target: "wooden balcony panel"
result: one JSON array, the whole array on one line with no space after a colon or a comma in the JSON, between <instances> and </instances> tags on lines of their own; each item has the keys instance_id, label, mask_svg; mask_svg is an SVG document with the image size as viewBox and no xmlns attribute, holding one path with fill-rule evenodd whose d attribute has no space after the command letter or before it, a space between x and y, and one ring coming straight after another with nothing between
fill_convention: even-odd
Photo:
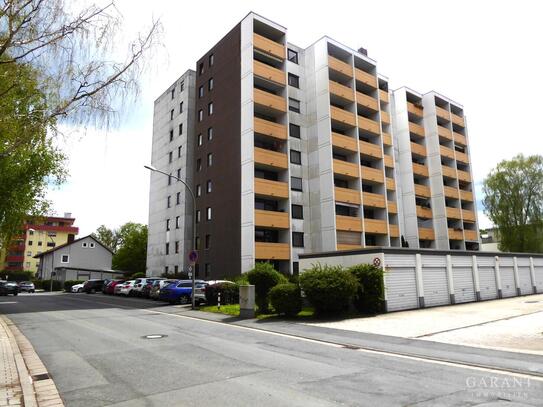
<instances>
[{"instance_id":1,"label":"wooden balcony panel","mask_svg":"<svg viewBox=\"0 0 543 407\"><path fill-rule=\"evenodd\" d=\"M255 242L255 258L261 260L290 260L290 247L288 243L281 243L259 242Z\"/></svg>"},{"instance_id":2,"label":"wooden balcony panel","mask_svg":"<svg viewBox=\"0 0 543 407\"><path fill-rule=\"evenodd\" d=\"M346 188L339 187L335 187L335 201L340 202L361 205L361 198L360 191Z\"/></svg>"},{"instance_id":3,"label":"wooden balcony panel","mask_svg":"<svg viewBox=\"0 0 543 407\"><path fill-rule=\"evenodd\" d=\"M473 195L472 191L468 191L460 189L459 191L460 193L460 198L462 201L473 202Z\"/></svg>"},{"instance_id":4,"label":"wooden balcony panel","mask_svg":"<svg viewBox=\"0 0 543 407\"><path fill-rule=\"evenodd\" d=\"M456 187L444 186L444 191L445 197L456 199L460 198L459 197L458 189Z\"/></svg>"},{"instance_id":5,"label":"wooden balcony panel","mask_svg":"<svg viewBox=\"0 0 543 407\"><path fill-rule=\"evenodd\" d=\"M376 135L380 135L380 127L379 123L373 120L360 116L358 116L358 126L359 128L369 132Z\"/></svg>"},{"instance_id":6,"label":"wooden balcony panel","mask_svg":"<svg viewBox=\"0 0 543 407\"><path fill-rule=\"evenodd\" d=\"M452 140L452 131L442 126L438 125L438 135L448 140Z\"/></svg>"},{"instance_id":7,"label":"wooden balcony panel","mask_svg":"<svg viewBox=\"0 0 543 407\"><path fill-rule=\"evenodd\" d=\"M359 178L359 172L358 165L353 163L342 161L343 160L333 159L333 167L334 173L340 174L348 177L355 178Z\"/></svg>"},{"instance_id":8,"label":"wooden balcony panel","mask_svg":"<svg viewBox=\"0 0 543 407\"><path fill-rule=\"evenodd\" d=\"M351 65L331 56L328 56L328 62L329 68L333 70L341 73L347 76L352 78L353 76L353 70Z\"/></svg>"},{"instance_id":9,"label":"wooden balcony panel","mask_svg":"<svg viewBox=\"0 0 543 407\"><path fill-rule=\"evenodd\" d=\"M263 210L255 209L255 225L259 227L271 228L276 229L289 229L289 217L288 213L284 212L280 212Z\"/></svg>"},{"instance_id":10,"label":"wooden balcony panel","mask_svg":"<svg viewBox=\"0 0 543 407\"><path fill-rule=\"evenodd\" d=\"M463 153L459 151L455 151L456 160L463 163L468 164L469 164L469 160L467 154Z\"/></svg>"},{"instance_id":11,"label":"wooden balcony panel","mask_svg":"<svg viewBox=\"0 0 543 407\"><path fill-rule=\"evenodd\" d=\"M388 103L389 101L389 93L385 91L380 89L379 91L379 95L380 101Z\"/></svg>"},{"instance_id":12,"label":"wooden balcony panel","mask_svg":"<svg viewBox=\"0 0 543 407\"><path fill-rule=\"evenodd\" d=\"M415 115L419 117L423 117L423 108L420 106L418 106L411 102L407 102L407 108L408 112Z\"/></svg>"},{"instance_id":13,"label":"wooden balcony panel","mask_svg":"<svg viewBox=\"0 0 543 407\"><path fill-rule=\"evenodd\" d=\"M431 219L433 215L432 214L432 210L429 208L423 207L419 205L416 206L416 211L417 217L419 217L423 219Z\"/></svg>"},{"instance_id":14,"label":"wooden balcony panel","mask_svg":"<svg viewBox=\"0 0 543 407\"><path fill-rule=\"evenodd\" d=\"M257 147L254 147L254 161L260 164L276 168L284 169L288 169L288 161L287 154L273 151Z\"/></svg>"},{"instance_id":15,"label":"wooden balcony panel","mask_svg":"<svg viewBox=\"0 0 543 407\"><path fill-rule=\"evenodd\" d=\"M387 228L387 222L386 220L376 219L364 219L364 231L367 233L383 234L387 234L388 233Z\"/></svg>"},{"instance_id":16,"label":"wooden balcony panel","mask_svg":"<svg viewBox=\"0 0 543 407\"><path fill-rule=\"evenodd\" d=\"M452 228L449 228L448 231L449 239L454 240L463 240L464 238L463 231L461 230L456 230Z\"/></svg>"},{"instance_id":17,"label":"wooden balcony panel","mask_svg":"<svg viewBox=\"0 0 543 407\"><path fill-rule=\"evenodd\" d=\"M409 128L410 132L420 136L422 137L426 136L425 135L424 127L420 125L413 123L410 122L409 124Z\"/></svg>"},{"instance_id":18,"label":"wooden balcony panel","mask_svg":"<svg viewBox=\"0 0 543 407\"><path fill-rule=\"evenodd\" d=\"M450 121L450 116L449 111L445 109L438 106L436 106L436 114L437 116L446 120Z\"/></svg>"},{"instance_id":19,"label":"wooden balcony panel","mask_svg":"<svg viewBox=\"0 0 543 407\"><path fill-rule=\"evenodd\" d=\"M287 130L286 126L281 124L272 122L270 121L255 117L254 120L254 132L261 134L281 140L287 140Z\"/></svg>"},{"instance_id":20,"label":"wooden balcony panel","mask_svg":"<svg viewBox=\"0 0 543 407\"><path fill-rule=\"evenodd\" d=\"M357 153L358 152L357 145L357 141L355 138L332 132L332 142L333 146Z\"/></svg>"},{"instance_id":21,"label":"wooden balcony panel","mask_svg":"<svg viewBox=\"0 0 543 407\"><path fill-rule=\"evenodd\" d=\"M380 158L379 159L383 157L381 146L379 145L359 140L359 149L361 154L369 156L376 158Z\"/></svg>"},{"instance_id":22,"label":"wooden balcony panel","mask_svg":"<svg viewBox=\"0 0 543 407\"><path fill-rule=\"evenodd\" d=\"M389 190L395 190L395 180L392 178L388 178L387 176L386 181L386 189Z\"/></svg>"},{"instance_id":23,"label":"wooden balcony panel","mask_svg":"<svg viewBox=\"0 0 543 407\"><path fill-rule=\"evenodd\" d=\"M330 93L335 95L343 99L347 100L351 102L354 102L355 98L353 89L352 89L337 82L329 80L329 89Z\"/></svg>"},{"instance_id":24,"label":"wooden balcony panel","mask_svg":"<svg viewBox=\"0 0 543 407\"><path fill-rule=\"evenodd\" d=\"M392 146L392 136L388 133L383 133L382 138L383 136L383 144L386 146Z\"/></svg>"},{"instance_id":25,"label":"wooden balcony panel","mask_svg":"<svg viewBox=\"0 0 543 407\"><path fill-rule=\"evenodd\" d=\"M457 144L463 146L467 146L467 140L465 136L456 132L453 132L454 140L455 144Z\"/></svg>"},{"instance_id":26,"label":"wooden balcony panel","mask_svg":"<svg viewBox=\"0 0 543 407\"><path fill-rule=\"evenodd\" d=\"M440 152L441 156L446 157L451 159L455 159L455 151L450 148L440 145Z\"/></svg>"},{"instance_id":27,"label":"wooden balcony panel","mask_svg":"<svg viewBox=\"0 0 543 407\"><path fill-rule=\"evenodd\" d=\"M364 106L374 111L378 111L379 110L378 101L374 98L368 95L364 94L360 92L356 92L357 105L358 104Z\"/></svg>"},{"instance_id":28,"label":"wooden balcony panel","mask_svg":"<svg viewBox=\"0 0 543 407\"><path fill-rule=\"evenodd\" d=\"M411 147L411 152L416 155L426 157L427 155L427 151L424 145L423 145L416 143L412 142L410 143Z\"/></svg>"},{"instance_id":29,"label":"wooden balcony panel","mask_svg":"<svg viewBox=\"0 0 543 407\"><path fill-rule=\"evenodd\" d=\"M254 75L273 82L284 86L286 85L285 72L283 71L256 60L254 59L253 64Z\"/></svg>"},{"instance_id":30,"label":"wooden balcony panel","mask_svg":"<svg viewBox=\"0 0 543 407\"><path fill-rule=\"evenodd\" d=\"M385 208L386 205L385 196L380 194L365 192L363 192L362 195L363 201L363 205L366 207Z\"/></svg>"},{"instance_id":31,"label":"wooden balcony panel","mask_svg":"<svg viewBox=\"0 0 543 407\"><path fill-rule=\"evenodd\" d=\"M396 202L392 201L388 201L387 205L388 211L389 213L396 214L398 213L397 205Z\"/></svg>"},{"instance_id":32,"label":"wooden balcony panel","mask_svg":"<svg viewBox=\"0 0 543 407\"><path fill-rule=\"evenodd\" d=\"M277 111L285 113L287 111L287 107L285 98L273 94L262 90L254 88L254 103L270 108Z\"/></svg>"},{"instance_id":33,"label":"wooden balcony panel","mask_svg":"<svg viewBox=\"0 0 543 407\"><path fill-rule=\"evenodd\" d=\"M458 179L465 182L469 182L471 181L471 177L469 172L461 170L457 170L458 175Z\"/></svg>"},{"instance_id":34,"label":"wooden balcony panel","mask_svg":"<svg viewBox=\"0 0 543 407\"><path fill-rule=\"evenodd\" d=\"M340 215L336 215L336 230L343 231L347 231L362 232L362 222L360 218L356 217L346 216Z\"/></svg>"},{"instance_id":35,"label":"wooden balcony panel","mask_svg":"<svg viewBox=\"0 0 543 407\"><path fill-rule=\"evenodd\" d=\"M343 109L339 108L335 106L330 106L331 118L333 120L352 126L356 126L356 121L355 114Z\"/></svg>"},{"instance_id":36,"label":"wooden balcony panel","mask_svg":"<svg viewBox=\"0 0 543 407\"><path fill-rule=\"evenodd\" d=\"M356 68L355 69L355 76L356 80L360 82L370 86L373 88L377 88L377 77L360 69Z\"/></svg>"},{"instance_id":37,"label":"wooden balcony panel","mask_svg":"<svg viewBox=\"0 0 543 407\"><path fill-rule=\"evenodd\" d=\"M455 179L457 178L456 174L456 170L453 168L448 166L442 165L442 173L444 177Z\"/></svg>"},{"instance_id":38,"label":"wooden balcony panel","mask_svg":"<svg viewBox=\"0 0 543 407\"><path fill-rule=\"evenodd\" d=\"M370 168L372 167L361 166L361 176L363 180L365 180L380 183L384 183L384 178L383 171L380 169Z\"/></svg>"},{"instance_id":39,"label":"wooden balcony panel","mask_svg":"<svg viewBox=\"0 0 543 407\"><path fill-rule=\"evenodd\" d=\"M435 240L435 234L433 228L426 228L420 227L418 228L419 234L419 239L422 240Z\"/></svg>"},{"instance_id":40,"label":"wooden balcony panel","mask_svg":"<svg viewBox=\"0 0 543 407\"><path fill-rule=\"evenodd\" d=\"M390 237L396 238L400 236L399 230L399 226L394 224L389 224L389 233Z\"/></svg>"},{"instance_id":41,"label":"wooden balcony panel","mask_svg":"<svg viewBox=\"0 0 543 407\"><path fill-rule=\"evenodd\" d=\"M386 124L390 124L390 117L389 113L385 111L381 111L381 121Z\"/></svg>"},{"instance_id":42,"label":"wooden balcony panel","mask_svg":"<svg viewBox=\"0 0 543 407\"><path fill-rule=\"evenodd\" d=\"M423 197L428 198L431 196L430 188L426 186L418 184L415 184L415 195L419 197Z\"/></svg>"},{"instance_id":43,"label":"wooden balcony panel","mask_svg":"<svg viewBox=\"0 0 543 407\"><path fill-rule=\"evenodd\" d=\"M446 207L446 214L447 218L452 219L461 219L461 212L459 208L450 207Z\"/></svg>"},{"instance_id":44,"label":"wooden balcony panel","mask_svg":"<svg viewBox=\"0 0 543 407\"><path fill-rule=\"evenodd\" d=\"M473 241L477 241L479 240L477 231L475 230L471 230L465 229L464 232L465 240Z\"/></svg>"},{"instance_id":45,"label":"wooden balcony panel","mask_svg":"<svg viewBox=\"0 0 543 407\"><path fill-rule=\"evenodd\" d=\"M394 168L394 161L392 156L390 155L385 154L384 157L384 161L385 167L390 168Z\"/></svg>"},{"instance_id":46,"label":"wooden balcony panel","mask_svg":"<svg viewBox=\"0 0 543 407\"><path fill-rule=\"evenodd\" d=\"M413 172L414 174L426 177L430 176L429 175L428 167L425 165L418 164L416 163L412 163Z\"/></svg>"},{"instance_id":47,"label":"wooden balcony panel","mask_svg":"<svg viewBox=\"0 0 543 407\"><path fill-rule=\"evenodd\" d=\"M253 35L253 45L256 49L280 59L283 60L285 59L285 49L284 45L278 43L265 37L255 33Z\"/></svg>"},{"instance_id":48,"label":"wooden balcony panel","mask_svg":"<svg viewBox=\"0 0 543 407\"><path fill-rule=\"evenodd\" d=\"M463 208L462 213L462 217L464 221L471 222L475 222L476 219L475 214L472 210L464 210Z\"/></svg>"},{"instance_id":49,"label":"wooden balcony panel","mask_svg":"<svg viewBox=\"0 0 543 407\"><path fill-rule=\"evenodd\" d=\"M465 124L464 117L451 113L452 122L462 127L465 127Z\"/></svg>"},{"instance_id":50,"label":"wooden balcony panel","mask_svg":"<svg viewBox=\"0 0 543 407\"><path fill-rule=\"evenodd\" d=\"M255 193L257 196L277 198L281 198L285 199L289 197L289 192L288 183L284 182L263 179L261 178L255 178Z\"/></svg>"},{"instance_id":51,"label":"wooden balcony panel","mask_svg":"<svg viewBox=\"0 0 543 407\"><path fill-rule=\"evenodd\" d=\"M337 249L338 251L355 250L362 248L362 246L360 245L353 244L337 243Z\"/></svg>"}]
</instances>

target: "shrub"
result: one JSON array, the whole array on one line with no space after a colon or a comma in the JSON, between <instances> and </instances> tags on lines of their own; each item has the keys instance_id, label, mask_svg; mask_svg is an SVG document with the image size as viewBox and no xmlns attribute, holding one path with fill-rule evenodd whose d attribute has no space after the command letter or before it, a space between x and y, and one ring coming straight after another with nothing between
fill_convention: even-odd
<instances>
[{"instance_id":1,"label":"shrub","mask_svg":"<svg viewBox=\"0 0 543 407\"><path fill-rule=\"evenodd\" d=\"M235 304L239 303L239 285L235 283L219 283L213 285L207 286L205 294L206 296L206 305L217 305L218 301L218 294L221 293L221 305L228 304Z\"/></svg>"},{"instance_id":2,"label":"shrub","mask_svg":"<svg viewBox=\"0 0 543 407\"><path fill-rule=\"evenodd\" d=\"M132 280L134 279L141 278L145 278L146 276L146 274L142 272L138 272L133 274L128 278Z\"/></svg>"},{"instance_id":3,"label":"shrub","mask_svg":"<svg viewBox=\"0 0 543 407\"><path fill-rule=\"evenodd\" d=\"M270 301L275 311L279 314L283 314L287 316L296 316L302 309L302 300L299 286L291 283L284 283L277 285L271 289L269 295Z\"/></svg>"},{"instance_id":4,"label":"shrub","mask_svg":"<svg viewBox=\"0 0 543 407\"><path fill-rule=\"evenodd\" d=\"M361 264L350 267L348 270L358 280L359 287L353 301L353 303L357 311L365 313L378 313L384 311L384 288L383 271L382 269L370 264Z\"/></svg>"},{"instance_id":5,"label":"shrub","mask_svg":"<svg viewBox=\"0 0 543 407\"><path fill-rule=\"evenodd\" d=\"M342 311L348 309L350 303L358 288L358 283L355 277L348 271L339 266L331 266L318 264L309 269L304 271L300 276L300 285L308 300L315 309L316 314L321 314Z\"/></svg>"},{"instance_id":6,"label":"shrub","mask_svg":"<svg viewBox=\"0 0 543 407\"><path fill-rule=\"evenodd\" d=\"M176 272L168 273L162 273L161 276L167 279L171 279L188 280L189 278L189 276L187 272L181 271L181 272L174 273ZM140 277L135 277L138 278Z\"/></svg>"},{"instance_id":7,"label":"shrub","mask_svg":"<svg viewBox=\"0 0 543 407\"><path fill-rule=\"evenodd\" d=\"M64 291L70 292L73 285L84 283L84 280L66 280L63 284L64 288Z\"/></svg>"},{"instance_id":8,"label":"shrub","mask_svg":"<svg viewBox=\"0 0 543 407\"><path fill-rule=\"evenodd\" d=\"M278 284L287 282L285 277L274 269L270 263L256 263L254 268L247 273L247 278L250 284L255 285L255 301L259 309L259 313L268 313L269 309L269 291Z\"/></svg>"},{"instance_id":9,"label":"shrub","mask_svg":"<svg viewBox=\"0 0 543 407\"><path fill-rule=\"evenodd\" d=\"M42 289L46 291L50 291L50 280L33 280L36 289ZM61 291L62 289L62 285L61 281L55 280L53 280L53 286L52 284L53 291Z\"/></svg>"},{"instance_id":10,"label":"shrub","mask_svg":"<svg viewBox=\"0 0 543 407\"><path fill-rule=\"evenodd\" d=\"M3 279L5 276L7 280L12 281L20 282L23 281L30 281L34 278L36 273L31 271L16 271L18 272L10 271L1 271L0 274L0 279Z\"/></svg>"}]
</instances>

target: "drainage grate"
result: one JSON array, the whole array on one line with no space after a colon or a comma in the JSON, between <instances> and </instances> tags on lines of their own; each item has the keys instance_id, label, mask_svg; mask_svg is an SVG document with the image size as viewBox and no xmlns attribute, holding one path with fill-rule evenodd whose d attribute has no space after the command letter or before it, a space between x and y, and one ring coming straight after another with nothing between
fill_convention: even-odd
<instances>
[{"instance_id":1,"label":"drainage grate","mask_svg":"<svg viewBox=\"0 0 543 407\"><path fill-rule=\"evenodd\" d=\"M48 373L41 373L43 374L32 375L31 377L33 381L39 381L49 379L50 377Z\"/></svg>"},{"instance_id":2,"label":"drainage grate","mask_svg":"<svg viewBox=\"0 0 543 407\"><path fill-rule=\"evenodd\" d=\"M161 339L167 337L167 335L159 334L149 334L151 335L147 335L140 337L143 339Z\"/></svg>"},{"instance_id":3,"label":"drainage grate","mask_svg":"<svg viewBox=\"0 0 543 407\"><path fill-rule=\"evenodd\" d=\"M343 348L348 349L357 350L361 349L361 347L354 345L346 344L348 345L342 345Z\"/></svg>"}]
</instances>

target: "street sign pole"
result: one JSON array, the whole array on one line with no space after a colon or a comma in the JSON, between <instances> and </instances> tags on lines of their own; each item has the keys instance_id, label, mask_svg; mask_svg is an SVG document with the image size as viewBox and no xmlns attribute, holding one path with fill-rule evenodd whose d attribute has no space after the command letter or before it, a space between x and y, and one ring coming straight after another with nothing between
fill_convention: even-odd
<instances>
[{"instance_id":1,"label":"street sign pole","mask_svg":"<svg viewBox=\"0 0 543 407\"><path fill-rule=\"evenodd\" d=\"M192 295L191 293L192 301L192 308L194 311L195 307L195 265L198 259L198 255L197 251L194 249L189 252L188 257L190 264L191 275L192 285Z\"/></svg>"}]
</instances>

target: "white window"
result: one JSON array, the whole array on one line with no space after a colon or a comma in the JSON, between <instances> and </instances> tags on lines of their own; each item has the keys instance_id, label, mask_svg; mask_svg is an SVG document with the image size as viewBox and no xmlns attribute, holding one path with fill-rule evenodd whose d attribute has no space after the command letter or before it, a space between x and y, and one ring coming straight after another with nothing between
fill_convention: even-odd
<instances>
[{"instance_id":1,"label":"white window","mask_svg":"<svg viewBox=\"0 0 543 407\"><path fill-rule=\"evenodd\" d=\"M96 247L95 246L95 243L91 242L90 244L89 242L89 247L92 248Z\"/></svg>"},{"instance_id":2,"label":"white window","mask_svg":"<svg viewBox=\"0 0 543 407\"><path fill-rule=\"evenodd\" d=\"M202 134L199 134L197 138L197 144L198 146L202 146L203 142L203 139Z\"/></svg>"},{"instance_id":3,"label":"white window","mask_svg":"<svg viewBox=\"0 0 543 407\"><path fill-rule=\"evenodd\" d=\"M198 120L200 123L203 119L203 111L201 108L198 112Z\"/></svg>"},{"instance_id":4,"label":"white window","mask_svg":"<svg viewBox=\"0 0 543 407\"><path fill-rule=\"evenodd\" d=\"M207 207L206 210L206 220L211 220L211 207Z\"/></svg>"},{"instance_id":5,"label":"white window","mask_svg":"<svg viewBox=\"0 0 543 407\"><path fill-rule=\"evenodd\" d=\"M27 254L28 257L31 257L32 256L32 252L30 251L28 251Z\"/></svg>"},{"instance_id":6,"label":"white window","mask_svg":"<svg viewBox=\"0 0 543 407\"><path fill-rule=\"evenodd\" d=\"M87 242L83 242L82 245L83 248L87 248L88 245Z\"/></svg>"},{"instance_id":7,"label":"white window","mask_svg":"<svg viewBox=\"0 0 543 407\"><path fill-rule=\"evenodd\" d=\"M208 114L210 117L213 113L213 104L212 102L208 104Z\"/></svg>"},{"instance_id":8,"label":"white window","mask_svg":"<svg viewBox=\"0 0 543 407\"><path fill-rule=\"evenodd\" d=\"M56 237L56 232L48 232L48 236L52 237Z\"/></svg>"},{"instance_id":9,"label":"white window","mask_svg":"<svg viewBox=\"0 0 543 407\"><path fill-rule=\"evenodd\" d=\"M62 255L61 258L61 263L69 263L69 255Z\"/></svg>"}]
</instances>

